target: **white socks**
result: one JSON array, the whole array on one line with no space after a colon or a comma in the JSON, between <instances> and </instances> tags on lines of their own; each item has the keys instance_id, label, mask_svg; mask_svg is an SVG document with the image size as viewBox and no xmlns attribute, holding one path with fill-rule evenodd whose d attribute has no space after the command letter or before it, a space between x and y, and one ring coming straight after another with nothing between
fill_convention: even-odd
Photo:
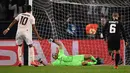
<instances>
[{"instance_id":1,"label":"white socks","mask_svg":"<svg viewBox=\"0 0 130 73\"><path fill-rule=\"evenodd\" d=\"M22 61L22 46L18 46L18 59L21 63Z\"/></svg>"},{"instance_id":2,"label":"white socks","mask_svg":"<svg viewBox=\"0 0 130 73\"><path fill-rule=\"evenodd\" d=\"M28 51L29 49L29 57L30 61L29 59L30 63L33 62L34 62L35 58L34 51L34 47L29 47ZM23 53L22 52L22 46L18 46L18 59L21 63L22 61L22 57Z\"/></svg>"},{"instance_id":3,"label":"white socks","mask_svg":"<svg viewBox=\"0 0 130 73\"><path fill-rule=\"evenodd\" d=\"M34 62L35 58L34 53L34 47L32 47L30 48L29 46L29 50L30 60L32 62Z\"/></svg>"}]
</instances>

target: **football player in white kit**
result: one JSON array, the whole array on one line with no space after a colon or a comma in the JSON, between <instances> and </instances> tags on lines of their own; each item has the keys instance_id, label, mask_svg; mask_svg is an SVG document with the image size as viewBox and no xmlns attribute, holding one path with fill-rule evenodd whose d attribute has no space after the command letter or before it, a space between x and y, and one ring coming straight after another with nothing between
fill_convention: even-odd
<instances>
[{"instance_id":1,"label":"football player in white kit","mask_svg":"<svg viewBox=\"0 0 130 73\"><path fill-rule=\"evenodd\" d=\"M30 52L29 54L30 54L31 65L35 66L39 66L33 61L35 60L34 53L34 49L32 43L33 43L32 40L32 28L34 32L40 41L42 39L39 35L36 29L35 24L35 19L33 15L31 13L31 6L30 5L26 5L24 6L25 10L25 13L21 13L16 17L15 18L12 23L8 26L8 28L3 31L4 36L9 30L10 30L12 26L18 22L18 26L16 35L15 39L16 37L16 43L18 46L18 57L19 61L18 66L21 66L22 64L22 44L24 39L27 44L29 48Z\"/></svg>"}]
</instances>

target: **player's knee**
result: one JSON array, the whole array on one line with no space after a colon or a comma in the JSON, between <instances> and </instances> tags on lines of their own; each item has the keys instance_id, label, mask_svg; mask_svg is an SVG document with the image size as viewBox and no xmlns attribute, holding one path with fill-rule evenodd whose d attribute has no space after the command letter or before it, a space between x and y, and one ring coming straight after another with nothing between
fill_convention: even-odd
<instances>
[{"instance_id":1,"label":"player's knee","mask_svg":"<svg viewBox=\"0 0 130 73\"><path fill-rule=\"evenodd\" d=\"M29 47L30 48L34 46L31 44L28 45Z\"/></svg>"}]
</instances>

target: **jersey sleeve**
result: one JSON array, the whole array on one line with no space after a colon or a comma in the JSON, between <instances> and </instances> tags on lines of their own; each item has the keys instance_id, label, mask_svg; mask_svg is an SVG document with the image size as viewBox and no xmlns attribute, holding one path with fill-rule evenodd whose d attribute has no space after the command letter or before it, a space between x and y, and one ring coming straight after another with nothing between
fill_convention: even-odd
<instances>
[{"instance_id":1,"label":"jersey sleeve","mask_svg":"<svg viewBox=\"0 0 130 73\"><path fill-rule=\"evenodd\" d=\"M30 22L32 23L30 24L35 24L35 20L34 16L32 16Z\"/></svg>"},{"instance_id":2,"label":"jersey sleeve","mask_svg":"<svg viewBox=\"0 0 130 73\"><path fill-rule=\"evenodd\" d=\"M67 56L64 54L64 50L63 49L59 49L58 57L61 58L62 56L62 60L65 62L71 62L73 58L72 56Z\"/></svg>"},{"instance_id":3,"label":"jersey sleeve","mask_svg":"<svg viewBox=\"0 0 130 73\"><path fill-rule=\"evenodd\" d=\"M19 14L19 15L15 17L15 20L19 21L20 19L20 15L22 14Z\"/></svg>"},{"instance_id":4,"label":"jersey sleeve","mask_svg":"<svg viewBox=\"0 0 130 73\"><path fill-rule=\"evenodd\" d=\"M59 49L58 56L58 58L62 58L65 57L64 50L63 49Z\"/></svg>"},{"instance_id":5,"label":"jersey sleeve","mask_svg":"<svg viewBox=\"0 0 130 73\"><path fill-rule=\"evenodd\" d=\"M63 49L59 49L59 51L58 55L64 55L64 50Z\"/></svg>"}]
</instances>

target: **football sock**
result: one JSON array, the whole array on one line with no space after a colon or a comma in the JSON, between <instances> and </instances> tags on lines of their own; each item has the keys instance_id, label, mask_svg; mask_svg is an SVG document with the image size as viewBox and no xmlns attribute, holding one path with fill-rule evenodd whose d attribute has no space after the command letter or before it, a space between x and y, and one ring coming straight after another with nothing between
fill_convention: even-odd
<instances>
[{"instance_id":1,"label":"football sock","mask_svg":"<svg viewBox=\"0 0 130 73\"><path fill-rule=\"evenodd\" d=\"M21 63L22 61L22 47L20 46L18 46L18 58Z\"/></svg>"},{"instance_id":2,"label":"football sock","mask_svg":"<svg viewBox=\"0 0 130 73\"><path fill-rule=\"evenodd\" d=\"M119 66L118 65L120 58L120 54L116 54L115 61L115 66Z\"/></svg>"},{"instance_id":3,"label":"football sock","mask_svg":"<svg viewBox=\"0 0 130 73\"><path fill-rule=\"evenodd\" d=\"M32 47L29 48L30 52L30 58L31 62L34 62L35 59L34 54L34 48Z\"/></svg>"}]
</instances>

